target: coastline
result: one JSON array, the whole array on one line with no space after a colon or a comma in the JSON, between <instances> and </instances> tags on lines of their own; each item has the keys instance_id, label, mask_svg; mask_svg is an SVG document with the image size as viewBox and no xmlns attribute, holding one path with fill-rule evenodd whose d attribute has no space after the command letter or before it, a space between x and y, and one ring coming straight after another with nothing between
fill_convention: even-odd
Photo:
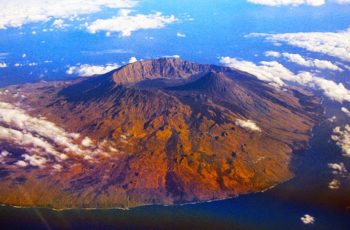
<instances>
[{"instance_id":1,"label":"coastline","mask_svg":"<svg viewBox=\"0 0 350 230\"><path fill-rule=\"evenodd\" d=\"M170 207L184 207L182 206L201 204L210 203L229 200L234 199L236 199L242 196L254 195L255 194L264 193L271 190L276 187L288 182L294 178L294 177L291 178L278 184L269 187L261 191L248 193L243 193L239 195L233 197L229 197L220 199L216 199L205 201L191 202L187 202L179 204L146 204L125 208L121 207L101 208L65 208L61 209L45 207L27 206L10 205L6 204L0 204L1 207L5 207L19 209L41 209L56 212L77 211L77 210L84 211L97 211L102 210L100 211L109 210L131 211L138 208L149 207L149 206Z\"/></svg>"}]
</instances>

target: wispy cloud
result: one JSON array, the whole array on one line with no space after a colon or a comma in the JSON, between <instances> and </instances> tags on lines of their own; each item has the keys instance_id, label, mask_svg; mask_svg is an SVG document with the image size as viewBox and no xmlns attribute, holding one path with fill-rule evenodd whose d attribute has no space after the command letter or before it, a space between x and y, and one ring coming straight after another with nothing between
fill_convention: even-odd
<instances>
[{"instance_id":1,"label":"wispy cloud","mask_svg":"<svg viewBox=\"0 0 350 230\"><path fill-rule=\"evenodd\" d=\"M126 54L132 52L127 50L121 49L109 49L109 50L93 51L82 51L81 53L85 55L98 55L115 54Z\"/></svg>"},{"instance_id":2,"label":"wispy cloud","mask_svg":"<svg viewBox=\"0 0 350 230\"><path fill-rule=\"evenodd\" d=\"M235 123L236 125L249 131L260 132L261 132L261 130L255 122L251 120L247 120L237 119Z\"/></svg>"},{"instance_id":3,"label":"wispy cloud","mask_svg":"<svg viewBox=\"0 0 350 230\"><path fill-rule=\"evenodd\" d=\"M324 0L247 0L248 2L261 5L274 6L290 6L288 5L294 6L305 5L316 6L320 6L325 4L327 2Z\"/></svg>"},{"instance_id":4,"label":"wispy cloud","mask_svg":"<svg viewBox=\"0 0 350 230\"><path fill-rule=\"evenodd\" d=\"M316 59L309 58L305 58L299 54L288 53L286 52L281 53L273 51L268 51L264 53L266 54L265 55L269 57L273 57L277 58L282 57L286 58L288 61L299 65L302 66L319 69L323 69L327 70L338 71L342 72L343 70L339 67L331 62L332 61Z\"/></svg>"},{"instance_id":5,"label":"wispy cloud","mask_svg":"<svg viewBox=\"0 0 350 230\"><path fill-rule=\"evenodd\" d=\"M177 37L184 38L187 36L187 35L183 33L177 32Z\"/></svg>"},{"instance_id":6,"label":"wispy cloud","mask_svg":"<svg viewBox=\"0 0 350 230\"><path fill-rule=\"evenodd\" d=\"M302 5L313 6L315 7L324 5L327 2L341 4L350 4L350 0L246 0L249 2L255 4L269 6L274 6L272 7L281 6L300 6Z\"/></svg>"}]
</instances>

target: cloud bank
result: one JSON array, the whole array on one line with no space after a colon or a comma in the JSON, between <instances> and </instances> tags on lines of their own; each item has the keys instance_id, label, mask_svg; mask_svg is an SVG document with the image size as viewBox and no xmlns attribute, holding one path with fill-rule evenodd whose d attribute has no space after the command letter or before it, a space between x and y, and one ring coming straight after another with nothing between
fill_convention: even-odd
<instances>
[{"instance_id":1,"label":"cloud bank","mask_svg":"<svg viewBox=\"0 0 350 230\"><path fill-rule=\"evenodd\" d=\"M68 18L73 19L81 15L84 15L101 12L104 8L127 8L134 7L137 3L137 1L131 0L62 0L58 1L54 0L25 0L27 1L19 0L12 0L10 1L0 0L1 5L0 12L0 29L4 29L14 27L19 27L31 23L46 22L55 19L64 19Z\"/></svg>"},{"instance_id":2,"label":"cloud bank","mask_svg":"<svg viewBox=\"0 0 350 230\"><path fill-rule=\"evenodd\" d=\"M323 54L338 58L344 61L350 62L350 28L344 31L334 32L305 32L295 33L273 34L266 34L260 33L250 34L250 36L258 36L265 37L267 41L276 42L284 42L292 46L293 46L305 49L309 51Z\"/></svg>"},{"instance_id":3,"label":"cloud bank","mask_svg":"<svg viewBox=\"0 0 350 230\"><path fill-rule=\"evenodd\" d=\"M278 62L274 61L269 62L263 61L258 65L248 61L244 61L229 57L220 57L220 63L226 66L237 69L241 71L249 73L255 76L259 79L268 82L272 85L279 87L285 86L287 84L284 82L292 82L296 83L316 89L322 91L325 96L333 100L341 103L345 101L350 102L350 91L341 83L336 83L336 82L319 77L315 76L309 72L300 72L296 74L291 71Z\"/></svg>"},{"instance_id":4,"label":"cloud bank","mask_svg":"<svg viewBox=\"0 0 350 230\"><path fill-rule=\"evenodd\" d=\"M17 162L17 166L25 167L29 165L36 167L44 167L48 160L63 161L69 158L69 156L80 156L86 159L90 159L91 157L101 153L100 149L95 146L90 138L86 137L82 140L79 134L68 132L42 117L33 117L21 109L8 103L0 102L0 141L3 141L15 144L25 149L27 153L22 155L22 160Z\"/></svg>"}]
</instances>

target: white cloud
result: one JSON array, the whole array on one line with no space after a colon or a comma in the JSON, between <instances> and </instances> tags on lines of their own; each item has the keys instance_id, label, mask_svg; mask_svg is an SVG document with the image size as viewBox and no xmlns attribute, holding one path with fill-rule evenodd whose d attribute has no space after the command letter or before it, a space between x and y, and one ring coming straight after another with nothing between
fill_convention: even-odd
<instances>
[{"instance_id":1,"label":"white cloud","mask_svg":"<svg viewBox=\"0 0 350 230\"><path fill-rule=\"evenodd\" d=\"M337 117L335 116L333 116L327 119L327 120L332 123L334 123L337 119Z\"/></svg>"},{"instance_id":2,"label":"white cloud","mask_svg":"<svg viewBox=\"0 0 350 230\"><path fill-rule=\"evenodd\" d=\"M330 182L329 182L328 186L331 190L335 190L340 188L340 182L338 180L334 179Z\"/></svg>"},{"instance_id":3,"label":"white cloud","mask_svg":"<svg viewBox=\"0 0 350 230\"><path fill-rule=\"evenodd\" d=\"M2 59L6 58L9 54L10 53L0 53L0 59Z\"/></svg>"},{"instance_id":4,"label":"white cloud","mask_svg":"<svg viewBox=\"0 0 350 230\"><path fill-rule=\"evenodd\" d=\"M261 132L261 130L254 121L250 120L247 120L237 119L235 123L236 125L241 127L250 131L259 132Z\"/></svg>"},{"instance_id":5,"label":"white cloud","mask_svg":"<svg viewBox=\"0 0 350 230\"><path fill-rule=\"evenodd\" d=\"M267 51L266 53L265 51L265 56L269 57L273 57L277 58L282 57L286 58L289 62L292 62L302 66L320 69L326 69L336 71L343 71L341 68L334 64L330 61L317 59L307 59L302 56L299 54L285 53L287 52L281 53L273 51Z\"/></svg>"},{"instance_id":6,"label":"white cloud","mask_svg":"<svg viewBox=\"0 0 350 230\"><path fill-rule=\"evenodd\" d=\"M283 53L281 55L286 58L288 59L288 61L295 63L299 65L307 67L311 67L321 69L327 69L337 71L343 71L341 68L331 62L326 60L312 59L306 59L300 55L299 54Z\"/></svg>"},{"instance_id":7,"label":"white cloud","mask_svg":"<svg viewBox=\"0 0 350 230\"><path fill-rule=\"evenodd\" d=\"M292 73L277 62L268 62L270 63L265 62L261 66L257 66L257 65L251 62L237 59L229 57L221 57L220 59L220 63L226 66L237 69L241 71L249 73L254 75L259 79L263 81L269 82L275 85L279 86L283 86L285 85L284 81L282 81L286 79L281 79L281 76L288 77L288 79L292 77L293 77L293 73Z\"/></svg>"},{"instance_id":8,"label":"white cloud","mask_svg":"<svg viewBox=\"0 0 350 230\"><path fill-rule=\"evenodd\" d=\"M335 175L346 176L347 172L348 172L344 164L345 163L329 163L328 166L332 171L333 174Z\"/></svg>"},{"instance_id":9,"label":"white cloud","mask_svg":"<svg viewBox=\"0 0 350 230\"><path fill-rule=\"evenodd\" d=\"M122 49L111 49L109 50L93 51L82 51L81 53L85 55L101 55L118 54L125 54L130 53L130 51Z\"/></svg>"},{"instance_id":10,"label":"white cloud","mask_svg":"<svg viewBox=\"0 0 350 230\"><path fill-rule=\"evenodd\" d=\"M67 159L67 154L71 154L79 156L95 155L94 149L86 149L88 146L81 145L79 141L81 135L68 132L42 117L37 118L31 116L23 110L10 104L6 103L0 102L0 126L0 140L9 142L25 148L30 154L38 153L39 155L46 154L53 156L58 161ZM38 164L44 160L31 154L31 158L24 156L25 160L29 161L31 165ZM83 140L83 144L87 144L87 137Z\"/></svg>"},{"instance_id":11,"label":"white cloud","mask_svg":"<svg viewBox=\"0 0 350 230\"><path fill-rule=\"evenodd\" d=\"M146 15L142 14L133 15L133 16L129 15L131 11L121 11L118 16L107 19L99 19L88 25L87 26L87 30L91 33L96 33L101 31L106 32L115 32L120 34L120 36L125 37L131 36L132 32L139 30L150 29L159 29L164 27L169 24L173 23L177 20L174 15L168 16L163 16L162 13L158 12L151 14Z\"/></svg>"},{"instance_id":12,"label":"white cloud","mask_svg":"<svg viewBox=\"0 0 350 230\"><path fill-rule=\"evenodd\" d=\"M120 65L116 63L112 63L114 64L100 65L102 66L96 65L89 65L87 64L69 67L69 69L65 72L70 75L75 74L82 77L87 77L104 74L114 70L120 67Z\"/></svg>"},{"instance_id":13,"label":"white cloud","mask_svg":"<svg viewBox=\"0 0 350 230\"><path fill-rule=\"evenodd\" d=\"M56 171L58 172L62 171L63 167L63 166L59 164L55 164L51 167Z\"/></svg>"},{"instance_id":14,"label":"white cloud","mask_svg":"<svg viewBox=\"0 0 350 230\"><path fill-rule=\"evenodd\" d=\"M333 131L332 140L335 141L337 145L341 148L344 156L349 157L350 157L350 125L344 125L346 126L342 129L341 127L336 127Z\"/></svg>"},{"instance_id":15,"label":"white cloud","mask_svg":"<svg viewBox=\"0 0 350 230\"><path fill-rule=\"evenodd\" d=\"M335 101L340 102L346 101L350 102L350 91L344 87L342 83L337 83L333 81L317 77L308 72L300 72L296 74L292 72L279 63L275 61L269 62L263 61L258 65L248 61L242 61L234 58L226 57L222 57L220 60L221 64L245 72L255 75L259 79L268 82L273 85L280 87L284 86L286 82L293 82L319 90L323 91L323 94L327 97Z\"/></svg>"},{"instance_id":16,"label":"white cloud","mask_svg":"<svg viewBox=\"0 0 350 230\"><path fill-rule=\"evenodd\" d=\"M20 160L21 161L18 161L14 164L20 167L27 167L28 165L28 163L24 161Z\"/></svg>"},{"instance_id":17,"label":"white cloud","mask_svg":"<svg viewBox=\"0 0 350 230\"><path fill-rule=\"evenodd\" d=\"M329 1L323 0L246 0L249 2L255 4L270 6L298 6L302 5L317 6L321 6L325 4L327 3L325 2L333 2L339 4L350 4L350 0L327 0Z\"/></svg>"},{"instance_id":18,"label":"white cloud","mask_svg":"<svg viewBox=\"0 0 350 230\"><path fill-rule=\"evenodd\" d=\"M69 26L63 22L65 21L61 19L56 19L52 24L53 27L59 29L63 28Z\"/></svg>"},{"instance_id":19,"label":"white cloud","mask_svg":"<svg viewBox=\"0 0 350 230\"><path fill-rule=\"evenodd\" d=\"M23 154L22 157L23 157L25 162L26 162L30 165L36 167L42 168L46 166L45 165L47 161L47 159L41 156L37 155L33 155Z\"/></svg>"},{"instance_id":20,"label":"white cloud","mask_svg":"<svg viewBox=\"0 0 350 230\"><path fill-rule=\"evenodd\" d=\"M0 155L4 157L6 157L12 155L12 154L5 150L1 151Z\"/></svg>"},{"instance_id":21,"label":"white cloud","mask_svg":"<svg viewBox=\"0 0 350 230\"><path fill-rule=\"evenodd\" d=\"M29 63L28 66L37 66L39 64L35 62L31 62L33 63Z\"/></svg>"},{"instance_id":22,"label":"white cloud","mask_svg":"<svg viewBox=\"0 0 350 230\"><path fill-rule=\"evenodd\" d=\"M250 36L260 36L264 37L269 41L274 42L285 42L289 45L305 49L309 51L328 55L334 57L338 58L345 61L350 61L350 28L344 31L334 32L305 32L295 33L273 34L264 34L260 33L250 34Z\"/></svg>"},{"instance_id":23,"label":"white cloud","mask_svg":"<svg viewBox=\"0 0 350 230\"><path fill-rule=\"evenodd\" d=\"M341 111L347 115L349 118L350 116L350 112L347 108L343 107L342 106Z\"/></svg>"},{"instance_id":24,"label":"white cloud","mask_svg":"<svg viewBox=\"0 0 350 230\"><path fill-rule=\"evenodd\" d=\"M7 64L3 62L0 62L0 68L6 68L7 66Z\"/></svg>"},{"instance_id":25,"label":"white cloud","mask_svg":"<svg viewBox=\"0 0 350 230\"><path fill-rule=\"evenodd\" d=\"M186 34L178 32L177 33L177 37L184 38L186 37Z\"/></svg>"},{"instance_id":26,"label":"white cloud","mask_svg":"<svg viewBox=\"0 0 350 230\"><path fill-rule=\"evenodd\" d=\"M267 57L272 57L277 58L281 57L281 53L274 51L267 51L263 54Z\"/></svg>"},{"instance_id":27,"label":"white cloud","mask_svg":"<svg viewBox=\"0 0 350 230\"><path fill-rule=\"evenodd\" d=\"M350 4L350 0L333 0L333 2L340 4Z\"/></svg>"},{"instance_id":28,"label":"white cloud","mask_svg":"<svg viewBox=\"0 0 350 230\"><path fill-rule=\"evenodd\" d=\"M27 1L19 0L13 0L9 1L1 0L0 17L0 29L5 29L11 27L20 27L26 24L32 23L45 22L51 20L51 19L68 18L72 19L80 15L83 15L101 12L104 7L109 8L127 8L134 7L137 3L137 1L131 0L62 0L58 1L54 0L25 0Z\"/></svg>"},{"instance_id":29,"label":"white cloud","mask_svg":"<svg viewBox=\"0 0 350 230\"><path fill-rule=\"evenodd\" d=\"M174 58L178 59L182 57L181 56L176 54L174 55L166 55L162 57L167 58Z\"/></svg>"},{"instance_id":30,"label":"white cloud","mask_svg":"<svg viewBox=\"0 0 350 230\"><path fill-rule=\"evenodd\" d=\"M300 218L303 223L306 224L314 224L315 220L316 219L312 216L308 214L305 214L304 216Z\"/></svg>"},{"instance_id":31,"label":"white cloud","mask_svg":"<svg viewBox=\"0 0 350 230\"><path fill-rule=\"evenodd\" d=\"M87 147L92 147L93 146L93 142L89 137L85 137L82 141L82 143L81 141L82 146Z\"/></svg>"},{"instance_id":32,"label":"white cloud","mask_svg":"<svg viewBox=\"0 0 350 230\"><path fill-rule=\"evenodd\" d=\"M37 149L41 149L46 152L51 154L58 155L58 154L53 147L53 146L41 138L37 137L30 133L27 133L16 130L15 129L7 128L0 126L0 140L10 141L11 143L15 143L20 146L31 147L29 148Z\"/></svg>"},{"instance_id":33,"label":"white cloud","mask_svg":"<svg viewBox=\"0 0 350 230\"><path fill-rule=\"evenodd\" d=\"M5 164L7 156L13 155L12 154L5 150L3 150L2 152L1 150L0 157L0 164Z\"/></svg>"},{"instance_id":34,"label":"white cloud","mask_svg":"<svg viewBox=\"0 0 350 230\"><path fill-rule=\"evenodd\" d=\"M131 57L129 60L130 65L132 63L134 63L138 61L136 57Z\"/></svg>"},{"instance_id":35,"label":"white cloud","mask_svg":"<svg viewBox=\"0 0 350 230\"><path fill-rule=\"evenodd\" d=\"M27 56L27 54L23 53L22 56L22 58L26 58Z\"/></svg>"}]
</instances>

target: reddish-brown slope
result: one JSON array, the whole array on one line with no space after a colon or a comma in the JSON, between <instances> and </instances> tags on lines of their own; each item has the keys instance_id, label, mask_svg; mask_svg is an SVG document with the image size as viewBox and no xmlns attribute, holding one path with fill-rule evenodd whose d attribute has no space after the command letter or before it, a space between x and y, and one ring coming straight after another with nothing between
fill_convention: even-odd
<instances>
[{"instance_id":1,"label":"reddish-brown slope","mask_svg":"<svg viewBox=\"0 0 350 230\"><path fill-rule=\"evenodd\" d=\"M24 169L3 168L10 173L2 178L0 184L0 199L2 203L33 206L52 206L57 208L78 207L127 207L136 205L157 203L168 204L226 198L242 193L255 192L263 190L292 177L293 173L290 164L293 158L293 152L305 147L309 139L311 130L320 115L319 101L306 92L297 89L279 90L249 75L226 68L206 65L200 65L175 59L161 59L135 63L103 76L73 83L56 83L36 84L23 87L23 92L27 97L21 102L32 107L32 114L41 114L67 130L91 137L96 142L108 141L111 147L118 149L118 153L106 151L110 156L101 156L92 162L76 159L72 159L61 163L65 169L61 172L51 173L46 169L32 168ZM167 87L140 88L135 85L144 81L156 81L160 79L171 80ZM244 120L251 119L261 128L262 132L256 132L242 128L236 123L238 119ZM14 185L13 180L21 177L26 178L18 185ZM17 100L6 96L3 100L12 101ZM19 90L14 87L9 91ZM171 81L177 82L172 86Z\"/></svg>"}]
</instances>

